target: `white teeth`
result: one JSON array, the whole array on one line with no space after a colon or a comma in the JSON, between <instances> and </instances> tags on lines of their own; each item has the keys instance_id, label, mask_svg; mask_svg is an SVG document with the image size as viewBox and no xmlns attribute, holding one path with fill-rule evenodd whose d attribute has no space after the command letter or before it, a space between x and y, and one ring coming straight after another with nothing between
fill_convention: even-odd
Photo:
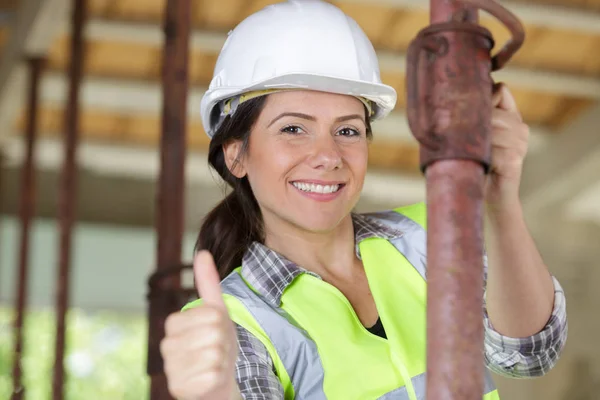
<instances>
[{"instance_id":1,"label":"white teeth","mask_svg":"<svg viewBox=\"0 0 600 400\"><path fill-rule=\"evenodd\" d=\"M303 191L316 193L320 193L327 194L337 192L339 189L340 185L326 185L310 184L299 182L291 182L295 187Z\"/></svg>"}]
</instances>

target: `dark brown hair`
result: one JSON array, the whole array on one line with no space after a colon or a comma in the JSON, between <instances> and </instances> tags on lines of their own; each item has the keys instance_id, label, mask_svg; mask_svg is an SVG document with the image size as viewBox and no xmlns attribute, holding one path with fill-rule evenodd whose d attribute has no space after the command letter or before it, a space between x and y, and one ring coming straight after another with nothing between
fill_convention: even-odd
<instances>
[{"instance_id":1,"label":"dark brown hair","mask_svg":"<svg viewBox=\"0 0 600 400\"><path fill-rule=\"evenodd\" d=\"M213 255L221 280L241 265L243 254L254 241L264 243L264 230L261 212L248 181L247 177L237 178L230 171L225 161L223 145L231 141L240 140L242 145L238 160L247 152L251 130L264 106L267 96L263 96L241 103L233 116L227 116L213 137L210 143L208 158L209 163L226 183L234 190L207 215L201 227L195 246L195 251L207 250ZM368 113L366 112L367 139L371 139L372 133Z\"/></svg>"},{"instance_id":2,"label":"dark brown hair","mask_svg":"<svg viewBox=\"0 0 600 400\"><path fill-rule=\"evenodd\" d=\"M248 148L250 132L260 113L266 100L266 95L247 101L239 105L235 113L231 116L227 116L214 135L210 143L208 158L209 163L226 183L234 190L212 210L206 217L201 227L195 246L195 251L207 250L213 255L221 280L241 264L243 254L251 243L255 241L264 242L262 216L257 202L250 187L247 177L238 178L233 175L226 164L223 145L231 141L240 140L242 144L238 160L244 155Z\"/></svg>"}]
</instances>

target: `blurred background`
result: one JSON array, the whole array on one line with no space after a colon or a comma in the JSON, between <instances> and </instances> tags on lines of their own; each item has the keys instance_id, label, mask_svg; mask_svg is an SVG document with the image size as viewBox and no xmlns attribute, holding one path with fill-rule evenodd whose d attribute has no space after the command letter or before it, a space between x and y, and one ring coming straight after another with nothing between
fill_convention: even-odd
<instances>
[{"instance_id":1,"label":"blurred background","mask_svg":"<svg viewBox=\"0 0 600 400\"><path fill-rule=\"evenodd\" d=\"M146 375L147 327L147 279L156 267L155 212L161 126L162 91L160 78L163 46L164 0L87 0L88 18L84 31L84 76L80 94L80 144L77 152L78 184L75 227L73 233L70 302L67 327L65 399L147 399L150 385ZM600 325L598 309L600 300L600 194L600 0L514 0L501 2L521 18L527 29L526 44L505 70L495 73L495 80L506 82L513 91L524 118L531 128L531 142L523 179L522 196L529 226L551 271L559 278L567 294L570 330L567 348L557 367L544 378L532 380L497 380L503 399L583 400L600 398ZM47 61L41 80L35 174L37 197L31 230L29 290L22 377L28 400L49 400L53 362L55 299L59 236L57 217L59 176L64 154L63 121L67 99L71 2L66 0L0 0L0 191L1 195L0 246L0 399L8 399L12 390L13 322L16 297L20 224L21 169L26 152L24 137L27 116L28 56L44 56ZM389 118L375 124L369 171L358 211L382 210L425 199L424 182L418 170L418 148L405 122L405 52L410 41L428 22L428 2L424 0L332 0L363 27L378 51L383 81L399 91L398 107ZM199 118L200 99L211 78L215 60L229 30L249 14L275 1L255 0L192 0L192 35L190 40L188 122L183 260L190 260L196 235L203 216L223 197L224 188L206 164L207 140ZM483 21L501 45L508 39L508 31L485 17Z\"/></svg>"}]
</instances>

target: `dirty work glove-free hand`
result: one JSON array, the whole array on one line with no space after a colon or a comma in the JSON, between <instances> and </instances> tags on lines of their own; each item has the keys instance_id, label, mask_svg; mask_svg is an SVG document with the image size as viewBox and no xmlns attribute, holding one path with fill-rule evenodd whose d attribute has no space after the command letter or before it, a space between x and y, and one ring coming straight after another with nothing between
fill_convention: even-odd
<instances>
[{"instance_id":1,"label":"dirty work glove-free hand","mask_svg":"<svg viewBox=\"0 0 600 400\"><path fill-rule=\"evenodd\" d=\"M199 295L203 300L202 305L183 312L173 314L168 317L165 326L166 335L161 344L161 351L164 361L164 368L171 395L180 400L237 400L242 398L235 380L235 364L238 350L235 327L228 314L221 292L219 276L212 255L208 252L200 251L194 259L194 276Z\"/></svg>"}]
</instances>

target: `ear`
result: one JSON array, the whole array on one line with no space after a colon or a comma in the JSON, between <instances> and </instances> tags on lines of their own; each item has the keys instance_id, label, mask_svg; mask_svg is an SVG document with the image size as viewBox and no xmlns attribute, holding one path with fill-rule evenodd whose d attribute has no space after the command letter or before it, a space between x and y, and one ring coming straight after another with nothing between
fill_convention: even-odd
<instances>
[{"instance_id":1,"label":"ear","mask_svg":"<svg viewBox=\"0 0 600 400\"><path fill-rule=\"evenodd\" d=\"M230 141L224 144L223 145L223 151L225 159L226 164L229 170L235 177L240 178L244 177L246 175L246 171L243 160L240 156L242 148L242 141L238 140Z\"/></svg>"}]
</instances>

